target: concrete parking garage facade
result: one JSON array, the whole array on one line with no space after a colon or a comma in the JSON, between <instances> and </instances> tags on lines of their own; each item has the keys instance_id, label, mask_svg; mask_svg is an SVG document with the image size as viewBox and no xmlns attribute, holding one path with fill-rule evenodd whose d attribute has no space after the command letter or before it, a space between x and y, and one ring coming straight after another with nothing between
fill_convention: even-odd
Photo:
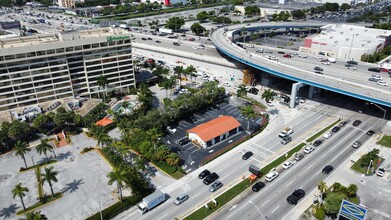
<instances>
[{"instance_id":1,"label":"concrete parking garage facade","mask_svg":"<svg viewBox=\"0 0 391 220\"><path fill-rule=\"evenodd\" d=\"M132 47L130 34L122 29L102 28L103 29L87 30L63 34L30 36L26 37L17 37L0 40L0 111L58 100L71 97L83 97L88 98L97 97L100 90L96 80L101 74L108 79L108 89L126 90L135 86L134 71L132 63Z\"/></svg>"}]
</instances>

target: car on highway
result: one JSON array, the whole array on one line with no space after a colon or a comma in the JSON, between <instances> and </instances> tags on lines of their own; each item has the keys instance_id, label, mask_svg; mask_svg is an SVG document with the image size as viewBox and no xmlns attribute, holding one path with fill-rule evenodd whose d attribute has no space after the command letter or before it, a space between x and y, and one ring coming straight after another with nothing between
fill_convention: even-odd
<instances>
[{"instance_id":1,"label":"car on highway","mask_svg":"<svg viewBox=\"0 0 391 220\"><path fill-rule=\"evenodd\" d=\"M285 54L285 52L281 51L276 52L279 54Z\"/></svg>"},{"instance_id":2,"label":"car on highway","mask_svg":"<svg viewBox=\"0 0 391 220\"><path fill-rule=\"evenodd\" d=\"M311 145L309 145L305 147L304 152L304 153L308 154L315 150L315 147Z\"/></svg>"},{"instance_id":3,"label":"car on highway","mask_svg":"<svg viewBox=\"0 0 391 220\"><path fill-rule=\"evenodd\" d=\"M206 169L202 171L198 176L199 179L203 179L204 178L210 174L210 171Z\"/></svg>"},{"instance_id":4,"label":"car on highway","mask_svg":"<svg viewBox=\"0 0 391 220\"><path fill-rule=\"evenodd\" d=\"M323 75L323 72L319 71L315 71L315 73L322 75Z\"/></svg>"},{"instance_id":5,"label":"car on highway","mask_svg":"<svg viewBox=\"0 0 391 220\"><path fill-rule=\"evenodd\" d=\"M301 58L307 58L307 55L303 54L302 54L297 55Z\"/></svg>"},{"instance_id":6,"label":"car on highway","mask_svg":"<svg viewBox=\"0 0 391 220\"><path fill-rule=\"evenodd\" d=\"M316 140L313 144L313 146L317 147L321 145L322 144L322 140Z\"/></svg>"},{"instance_id":7,"label":"car on highway","mask_svg":"<svg viewBox=\"0 0 391 220\"><path fill-rule=\"evenodd\" d=\"M220 181L218 180L214 182L209 188L210 191L213 192L214 192L223 186L223 183Z\"/></svg>"},{"instance_id":8,"label":"car on highway","mask_svg":"<svg viewBox=\"0 0 391 220\"><path fill-rule=\"evenodd\" d=\"M318 55L316 55L315 58L318 59L323 59L323 57Z\"/></svg>"},{"instance_id":9,"label":"car on highway","mask_svg":"<svg viewBox=\"0 0 391 220\"><path fill-rule=\"evenodd\" d=\"M208 185L217 180L219 177L217 174L217 173L214 172L205 177L205 179L203 181L204 184L207 185Z\"/></svg>"},{"instance_id":10,"label":"car on highway","mask_svg":"<svg viewBox=\"0 0 391 220\"><path fill-rule=\"evenodd\" d=\"M326 65L331 65L331 62L327 60L321 60L321 64Z\"/></svg>"},{"instance_id":11,"label":"car on highway","mask_svg":"<svg viewBox=\"0 0 391 220\"><path fill-rule=\"evenodd\" d=\"M292 139L291 136L287 135L283 137L281 141L281 144L285 145L289 143L289 141L290 143Z\"/></svg>"},{"instance_id":12,"label":"car on highway","mask_svg":"<svg viewBox=\"0 0 391 220\"><path fill-rule=\"evenodd\" d=\"M387 82L386 82L382 80L378 81L377 80L377 84L383 86L387 86L388 85Z\"/></svg>"},{"instance_id":13,"label":"car on highway","mask_svg":"<svg viewBox=\"0 0 391 220\"><path fill-rule=\"evenodd\" d=\"M263 51L266 53L273 53L273 51L266 49Z\"/></svg>"},{"instance_id":14,"label":"car on highway","mask_svg":"<svg viewBox=\"0 0 391 220\"><path fill-rule=\"evenodd\" d=\"M259 182L255 183L252 187L252 191L257 192L261 190L261 189L265 187L265 183L261 182Z\"/></svg>"},{"instance_id":15,"label":"car on highway","mask_svg":"<svg viewBox=\"0 0 391 220\"><path fill-rule=\"evenodd\" d=\"M380 80L373 77L369 77L371 78L368 78L368 81L374 82L378 82Z\"/></svg>"},{"instance_id":16,"label":"car on highway","mask_svg":"<svg viewBox=\"0 0 391 220\"><path fill-rule=\"evenodd\" d=\"M294 158L296 161L299 161L304 158L304 155L300 153L297 153Z\"/></svg>"},{"instance_id":17,"label":"car on highway","mask_svg":"<svg viewBox=\"0 0 391 220\"><path fill-rule=\"evenodd\" d=\"M293 166L294 163L290 161L286 161L286 163L285 161L282 167L284 169L288 169Z\"/></svg>"},{"instance_id":18,"label":"car on highway","mask_svg":"<svg viewBox=\"0 0 391 220\"><path fill-rule=\"evenodd\" d=\"M179 205L183 203L184 202L189 199L189 197L186 193L182 193L184 194L181 194L177 197L176 198L174 202L175 205Z\"/></svg>"},{"instance_id":19,"label":"car on highway","mask_svg":"<svg viewBox=\"0 0 391 220\"><path fill-rule=\"evenodd\" d=\"M264 52L263 49L258 48L256 51L258 53L263 53Z\"/></svg>"},{"instance_id":20,"label":"car on highway","mask_svg":"<svg viewBox=\"0 0 391 220\"><path fill-rule=\"evenodd\" d=\"M247 47L250 48L254 48L254 45L250 44L248 44Z\"/></svg>"},{"instance_id":21,"label":"car on highway","mask_svg":"<svg viewBox=\"0 0 391 220\"><path fill-rule=\"evenodd\" d=\"M357 70L357 69L354 65L350 64L346 64L345 67L347 67L349 69Z\"/></svg>"},{"instance_id":22,"label":"car on highway","mask_svg":"<svg viewBox=\"0 0 391 220\"><path fill-rule=\"evenodd\" d=\"M334 133L337 133L340 129L340 127L338 126L334 126L336 127L333 127L331 131Z\"/></svg>"},{"instance_id":23,"label":"car on highway","mask_svg":"<svg viewBox=\"0 0 391 220\"><path fill-rule=\"evenodd\" d=\"M253 154L251 151L246 152L244 155L243 153L242 159L245 160L249 159Z\"/></svg>"},{"instance_id":24,"label":"car on highway","mask_svg":"<svg viewBox=\"0 0 391 220\"><path fill-rule=\"evenodd\" d=\"M357 120L353 121L352 125L354 126L358 126L362 123L361 122L360 120Z\"/></svg>"},{"instance_id":25,"label":"car on highway","mask_svg":"<svg viewBox=\"0 0 391 220\"><path fill-rule=\"evenodd\" d=\"M382 167L379 167L376 173L377 176L383 177L385 172L387 171Z\"/></svg>"},{"instance_id":26,"label":"car on highway","mask_svg":"<svg viewBox=\"0 0 391 220\"><path fill-rule=\"evenodd\" d=\"M180 43L176 41L172 43L174 44L172 45L179 46L180 46Z\"/></svg>"},{"instance_id":27,"label":"car on highway","mask_svg":"<svg viewBox=\"0 0 391 220\"><path fill-rule=\"evenodd\" d=\"M333 168L334 167L330 165L326 165L322 170L322 173L326 174L330 174L328 173L332 172Z\"/></svg>"},{"instance_id":28,"label":"car on highway","mask_svg":"<svg viewBox=\"0 0 391 220\"><path fill-rule=\"evenodd\" d=\"M278 58L275 56L269 56L268 59L271 60L278 61Z\"/></svg>"},{"instance_id":29,"label":"car on highway","mask_svg":"<svg viewBox=\"0 0 391 220\"><path fill-rule=\"evenodd\" d=\"M323 138L327 139L331 137L333 134L333 132L326 132L323 136Z\"/></svg>"},{"instance_id":30,"label":"car on highway","mask_svg":"<svg viewBox=\"0 0 391 220\"><path fill-rule=\"evenodd\" d=\"M373 130L369 130L366 134L370 136L374 135L375 133Z\"/></svg>"},{"instance_id":31,"label":"car on highway","mask_svg":"<svg viewBox=\"0 0 391 220\"><path fill-rule=\"evenodd\" d=\"M149 37L146 39L150 40L154 40L152 38Z\"/></svg>"},{"instance_id":32,"label":"car on highway","mask_svg":"<svg viewBox=\"0 0 391 220\"><path fill-rule=\"evenodd\" d=\"M347 123L347 121L341 121L339 124L340 127L344 127Z\"/></svg>"},{"instance_id":33,"label":"car on highway","mask_svg":"<svg viewBox=\"0 0 391 220\"><path fill-rule=\"evenodd\" d=\"M161 43L162 42L158 40L154 41L157 43Z\"/></svg>"},{"instance_id":34,"label":"car on highway","mask_svg":"<svg viewBox=\"0 0 391 220\"><path fill-rule=\"evenodd\" d=\"M284 54L283 57L288 58L292 58L292 55L288 54Z\"/></svg>"},{"instance_id":35,"label":"car on highway","mask_svg":"<svg viewBox=\"0 0 391 220\"><path fill-rule=\"evenodd\" d=\"M371 75L371 78L374 78L378 80L382 80L382 77L379 75Z\"/></svg>"},{"instance_id":36,"label":"car on highway","mask_svg":"<svg viewBox=\"0 0 391 220\"><path fill-rule=\"evenodd\" d=\"M142 37L144 38L141 38L141 39L146 41L148 39L146 38Z\"/></svg>"},{"instance_id":37,"label":"car on highway","mask_svg":"<svg viewBox=\"0 0 391 220\"><path fill-rule=\"evenodd\" d=\"M357 148L361 146L361 142L359 141L355 141L352 145L353 148Z\"/></svg>"},{"instance_id":38,"label":"car on highway","mask_svg":"<svg viewBox=\"0 0 391 220\"><path fill-rule=\"evenodd\" d=\"M275 179L279 176L278 172L274 171L273 171L269 173L265 176L265 180L269 182L273 181Z\"/></svg>"},{"instance_id":39,"label":"car on highway","mask_svg":"<svg viewBox=\"0 0 391 220\"><path fill-rule=\"evenodd\" d=\"M299 200L305 196L305 191L301 189L296 189L289 197L288 195L287 201L289 204L296 205Z\"/></svg>"},{"instance_id":40,"label":"car on highway","mask_svg":"<svg viewBox=\"0 0 391 220\"><path fill-rule=\"evenodd\" d=\"M292 55L298 55L298 53L293 51L288 54Z\"/></svg>"},{"instance_id":41,"label":"car on highway","mask_svg":"<svg viewBox=\"0 0 391 220\"><path fill-rule=\"evenodd\" d=\"M380 69L376 67L371 67L373 68L368 68L368 71L375 72L380 72Z\"/></svg>"},{"instance_id":42,"label":"car on highway","mask_svg":"<svg viewBox=\"0 0 391 220\"><path fill-rule=\"evenodd\" d=\"M167 130L171 133L173 134L177 132L177 129L171 126L167 126Z\"/></svg>"},{"instance_id":43,"label":"car on highway","mask_svg":"<svg viewBox=\"0 0 391 220\"><path fill-rule=\"evenodd\" d=\"M353 60L349 60L348 62L347 60L347 64L356 65L358 65L358 62Z\"/></svg>"},{"instance_id":44,"label":"car on highway","mask_svg":"<svg viewBox=\"0 0 391 220\"><path fill-rule=\"evenodd\" d=\"M323 69L319 67L315 67L314 70L317 71L323 71Z\"/></svg>"}]
</instances>

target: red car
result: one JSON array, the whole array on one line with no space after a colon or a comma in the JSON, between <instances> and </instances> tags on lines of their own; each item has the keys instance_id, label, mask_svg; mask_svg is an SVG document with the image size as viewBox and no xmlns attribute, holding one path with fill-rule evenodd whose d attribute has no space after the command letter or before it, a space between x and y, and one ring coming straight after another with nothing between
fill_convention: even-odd
<instances>
[{"instance_id":1,"label":"red car","mask_svg":"<svg viewBox=\"0 0 391 220\"><path fill-rule=\"evenodd\" d=\"M156 62L155 61L155 60L151 58L150 57L147 61L147 63L151 64Z\"/></svg>"},{"instance_id":2,"label":"red car","mask_svg":"<svg viewBox=\"0 0 391 220\"><path fill-rule=\"evenodd\" d=\"M283 57L287 58L291 58L292 56L289 54L284 54Z\"/></svg>"},{"instance_id":3,"label":"red car","mask_svg":"<svg viewBox=\"0 0 391 220\"><path fill-rule=\"evenodd\" d=\"M188 41L195 41L195 38L189 38Z\"/></svg>"}]
</instances>

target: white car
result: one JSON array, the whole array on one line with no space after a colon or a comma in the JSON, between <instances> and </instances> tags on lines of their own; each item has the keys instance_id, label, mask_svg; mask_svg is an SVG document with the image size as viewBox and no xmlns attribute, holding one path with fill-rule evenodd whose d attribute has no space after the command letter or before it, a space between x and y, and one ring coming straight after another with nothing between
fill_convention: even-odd
<instances>
[{"instance_id":1,"label":"white car","mask_svg":"<svg viewBox=\"0 0 391 220\"><path fill-rule=\"evenodd\" d=\"M222 84L224 85L222 86L230 87L232 85L230 83L226 82Z\"/></svg>"},{"instance_id":2,"label":"white car","mask_svg":"<svg viewBox=\"0 0 391 220\"><path fill-rule=\"evenodd\" d=\"M278 177L279 174L277 173L279 172L273 171L269 173L265 176L265 180L269 182L273 181L274 179Z\"/></svg>"},{"instance_id":3,"label":"white car","mask_svg":"<svg viewBox=\"0 0 391 220\"><path fill-rule=\"evenodd\" d=\"M263 53L263 49L258 48L256 51L258 53Z\"/></svg>"},{"instance_id":4,"label":"white car","mask_svg":"<svg viewBox=\"0 0 391 220\"><path fill-rule=\"evenodd\" d=\"M279 59L275 56L269 56L269 58L268 56L269 60L273 60L277 61Z\"/></svg>"},{"instance_id":5,"label":"white car","mask_svg":"<svg viewBox=\"0 0 391 220\"><path fill-rule=\"evenodd\" d=\"M290 55L298 55L298 53L296 52L290 52Z\"/></svg>"},{"instance_id":6,"label":"white car","mask_svg":"<svg viewBox=\"0 0 391 220\"><path fill-rule=\"evenodd\" d=\"M378 75L371 75L371 77L376 79L380 81L381 79L382 81L382 77Z\"/></svg>"},{"instance_id":7,"label":"white car","mask_svg":"<svg viewBox=\"0 0 391 220\"><path fill-rule=\"evenodd\" d=\"M170 126L168 126L167 129L170 133L176 133L177 131L177 129Z\"/></svg>"},{"instance_id":8,"label":"white car","mask_svg":"<svg viewBox=\"0 0 391 220\"><path fill-rule=\"evenodd\" d=\"M298 56L302 58L307 58L307 55L303 54L299 54Z\"/></svg>"},{"instance_id":9,"label":"white car","mask_svg":"<svg viewBox=\"0 0 391 220\"><path fill-rule=\"evenodd\" d=\"M313 150L314 152L315 147L312 145L308 145L310 146L306 146L304 150L304 152L308 154L312 152Z\"/></svg>"},{"instance_id":10,"label":"white car","mask_svg":"<svg viewBox=\"0 0 391 220\"><path fill-rule=\"evenodd\" d=\"M254 45L250 44L248 44L247 47L250 48L254 48Z\"/></svg>"},{"instance_id":11,"label":"white car","mask_svg":"<svg viewBox=\"0 0 391 220\"><path fill-rule=\"evenodd\" d=\"M323 59L323 57L318 55L316 55L315 58L318 59Z\"/></svg>"},{"instance_id":12,"label":"white car","mask_svg":"<svg viewBox=\"0 0 391 220\"><path fill-rule=\"evenodd\" d=\"M332 64L328 61L322 61L321 64L328 65Z\"/></svg>"},{"instance_id":13,"label":"white car","mask_svg":"<svg viewBox=\"0 0 391 220\"><path fill-rule=\"evenodd\" d=\"M381 80L377 82L377 84L383 86L387 86L388 85L387 82L386 82L382 80Z\"/></svg>"},{"instance_id":14,"label":"white car","mask_svg":"<svg viewBox=\"0 0 391 220\"><path fill-rule=\"evenodd\" d=\"M382 167L379 167L376 173L377 176L383 177L386 170Z\"/></svg>"},{"instance_id":15,"label":"white car","mask_svg":"<svg viewBox=\"0 0 391 220\"><path fill-rule=\"evenodd\" d=\"M293 167L293 162L289 161L288 161L284 163L282 167L284 168L282 169L289 169L292 165Z\"/></svg>"},{"instance_id":16,"label":"white car","mask_svg":"<svg viewBox=\"0 0 391 220\"><path fill-rule=\"evenodd\" d=\"M328 132L324 134L323 137L323 138L327 139L331 137L333 134L332 132Z\"/></svg>"}]
</instances>

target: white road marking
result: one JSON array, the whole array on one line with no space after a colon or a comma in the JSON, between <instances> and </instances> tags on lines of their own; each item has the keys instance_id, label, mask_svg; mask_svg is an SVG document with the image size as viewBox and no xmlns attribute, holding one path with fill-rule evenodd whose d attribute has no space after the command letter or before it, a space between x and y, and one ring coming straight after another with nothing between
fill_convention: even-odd
<instances>
[{"instance_id":1,"label":"white road marking","mask_svg":"<svg viewBox=\"0 0 391 220\"><path fill-rule=\"evenodd\" d=\"M200 148L197 148L197 149L191 152L192 153L194 153L200 150Z\"/></svg>"},{"instance_id":2,"label":"white road marking","mask_svg":"<svg viewBox=\"0 0 391 220\"><path fill-rule=\"evenodd\" d=\"M272 211L271 213L274 213L280 206L278 206L273 210Z\"/></svg>"},{"instance_id":3,"label":"white road marking","mask_svg":"<svg viewBox=\"0 0 391 220\"><path fill-rule=\"evenodd\" d=\"M261 206L263 206L267 204L270 200L269 198L268 200L264 202Z\"/></svg>"}]
</instances>

